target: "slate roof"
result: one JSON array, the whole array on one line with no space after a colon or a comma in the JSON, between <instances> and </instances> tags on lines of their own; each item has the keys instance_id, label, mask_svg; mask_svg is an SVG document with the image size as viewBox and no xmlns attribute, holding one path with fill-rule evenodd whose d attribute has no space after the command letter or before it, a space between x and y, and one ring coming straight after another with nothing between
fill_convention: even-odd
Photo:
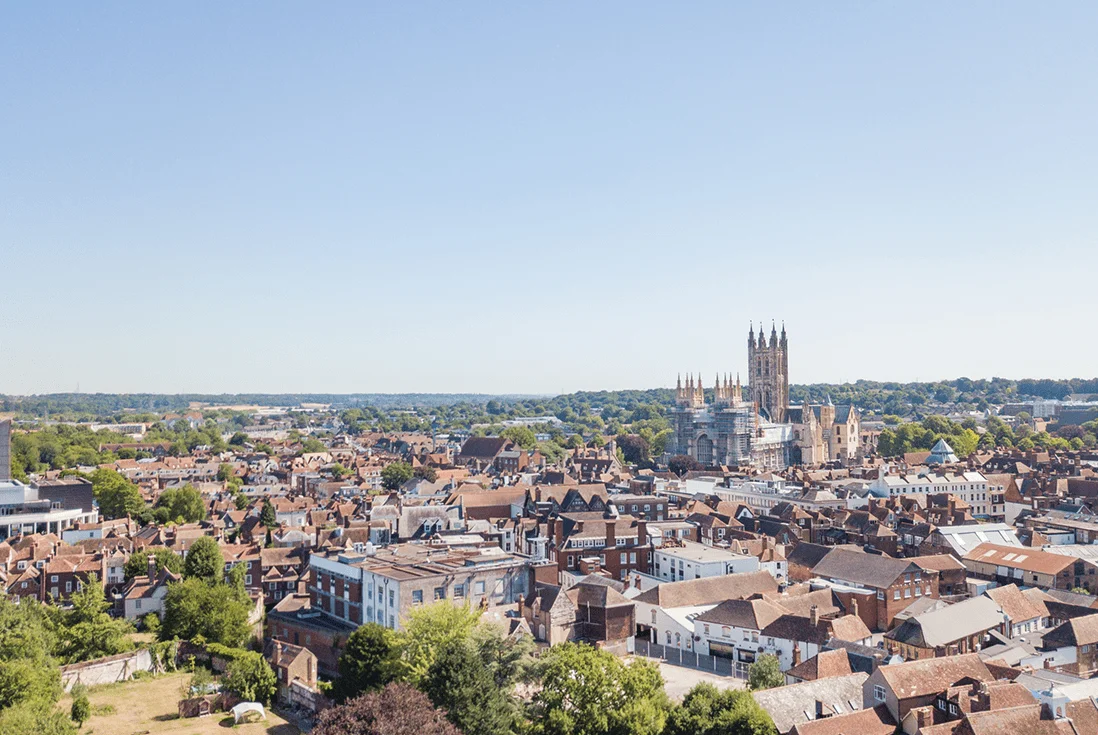
<instances>
[{"instance_id":1,"label":"slate roof","mask_svg":"<svg viewBox=\"0 0 1098 735\"><path fill-rule=\"evenodd\" d=\"M854 552L841 549L835 549L821 560L813 569L815 576L842 580L878 589L887 588L901 575L911 569L920 569L910 559L896 559L892 557Z\"/></svg>"},{"instance_id":2,"label":"slate roof","mask_svg":"<svg viewBox=\"0 0 1098 735\"><path fill-rule=\"evenodd\" d=\"M868 676L860 672L845 676L833 677L760 691L752 692L753 698L771 717L779 733L789 732L792 728L815 719L816 701L830 704L831 714L842 715L863 710L862 686Z\"/></svg>"},{"instance_id":3,"label":"slate roof","mask_svg":"<svg viewBox=\"0 0 1098 735\"><path fill-rule=\"evenodd\" d=\"M1002 624L1003 620L1002 610L994 600L986 597L975 597L942 609L935 610L909 618L895 629L886 633L885 637L906 644L924 648L935 648L945 646L958 640L990 630Z\"/></svg>"}]
</instances>

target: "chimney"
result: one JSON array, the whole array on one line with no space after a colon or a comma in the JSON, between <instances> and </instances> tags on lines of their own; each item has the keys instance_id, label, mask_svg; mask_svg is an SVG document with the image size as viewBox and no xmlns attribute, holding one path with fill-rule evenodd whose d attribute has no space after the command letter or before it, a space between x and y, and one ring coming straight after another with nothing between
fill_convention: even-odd
<instances>
[{"instance_id":1,"label":"chimney","mask_svg":"<svg viewBox=\"0 0 1098 735\"><path fill-rule=\"evenodd\" d=\"M649 541L646 527L647 521L643 519L637 521L638 538L637 545L646 545Z\"/></svg>"},{"instance_id":2,"label":"chimney","mask_svg":"<svg viewBox=\"0 0 1098 735\"><path fill-rule=\"evenodd\" d=\"M856 618L859 614L857 597L853 597L852 600L851 612Z\"/></svg>"},{"instance_id":3,"label":"chimney","mask_svg":"<svg viewBox=\"0 0 1098 735\"><path fill-rule=\"evenodd\" d=\"M810 609L810 622L813 627L817 626L819 621L819 610L817 605L812 605Z\"/></svg>"},{"instance_id":4,"label":"chimney","mask_svg":"<svg viewBox=\"0 0 1098 735\"><path fill-rule=\"evenodd\" d=\"M606 521L605 526L605 531L606 549L616 548L616 521L612 519Z\"/></svg>"},{"instance_id":5,"label":"chimney","mask_svg":"<svg viewBox=\"0 0 1098 735\"><path fill-rule=\"evenodd\" d=\"M157 561L155 555L149 552L147 560L147 574L151 582L156 577Z\"/></svg>"},{"instance_id":6,"label":"chimney","mask_svg":"<svg viewBox=\"0 0 1098 735\"><path fill-rule=\"evenodd\" d=\"M932 711L930 707L926 706L914 709L918 728L921 729L930 727L933 723Z\"/></svg>"}]
</instances>

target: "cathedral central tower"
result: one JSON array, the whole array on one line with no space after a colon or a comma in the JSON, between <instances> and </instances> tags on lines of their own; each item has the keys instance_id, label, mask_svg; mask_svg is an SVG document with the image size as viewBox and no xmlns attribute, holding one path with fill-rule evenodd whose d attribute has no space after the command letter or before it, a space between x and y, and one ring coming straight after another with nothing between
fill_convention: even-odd
<instances>
[{"instance_id":1,"label":"cathedral central tower","mask_svg":"<svg viewBox=\"0 0 1098 735\"><path fill-rule=\"evenodd\" d=\"M755 403L760 413L765 414L773 423L785 423L789 397L788 370L788 345L784 322L779 339L775 324L767 342L762 325L756 341L752 323L749 333L748 354L750 400Z\"/></svg>"}]
</instances>

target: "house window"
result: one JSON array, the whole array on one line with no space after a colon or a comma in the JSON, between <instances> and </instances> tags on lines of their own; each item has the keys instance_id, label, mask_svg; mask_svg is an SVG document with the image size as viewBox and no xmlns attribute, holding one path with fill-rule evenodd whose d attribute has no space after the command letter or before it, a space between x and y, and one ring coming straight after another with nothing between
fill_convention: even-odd
<instances>
[{"instance_id":1,"label":"house window","mask_svg":"<svg viewBox=\"0 0 1098 735\"><path fill-rule=\"evenodd\" d=\"M709 626L708 624L704 624L703 627L703 631L705 635L709 635L710 631Z\"/></svg>"},{"instance_id":2,"label":"house window","mask_svg":"<svg viewBox=\"0 0 1098 735\"><path fill-rule=\"evenodd\" d=\"M246 586L250 586L252 583L252 577L250 574L246 574L244 579Z\"/></svg>"},{"instance_id":3,"label":"house window","mask_svg":"<svg viewBox=\"0 0 1098 735\"><path fill-rule=\"evenodd\" d=\"M475 586L475 590L476 594L484 594L485 590L485 581L478 581Z\"/></svg>"},{"instance_id":4,"label":"house window","mask_svg":"<svg viewBox=\"0 0 1098 735\"><path fill-rule=\"evenodd\" d=\"M877 599L880 600L884 600L885 598L885 594L883 590L878 590L877 595Z\"/></svg>"},{"instance_id":5,"label":"house window","mask_svg":"<svg viewBox=\"0 0 1098 735\"><path fill-rule=\"evenodd\" d=\"M653 609L652 611L651 609L651 623L654 625L657 621L657 610Z\"/></svg>"},{"instance_id":6,"label":"house window","mask_svg":"<svg viewBox=\"0 0 1098 735\"><path fill-rule=\"evenodd\" d=\"M445 599L446 596L444 587L436 587L434 590L434 600L440 600Z\"/></svg>"},{"instance_id":7,"label":"house window","mask_svg":"<svg viewBox=\"0 0 1098 735\"><path fill-rule=\"evenodd\" d=\"M421 605L423 602L423 594L422 590L414 590L412 593L412 605Z\"/></svg>"},{"instance_id":8,"label":"house window","mask_svg":"<svg viewBox=\"0 0 1098 735\"><path fill-rule=\"evenodd\" d=\"M896 600L900 600L901 598L901 594L900 590L895 590L893 599Z\"/></svg>"},{"instance_id":9,"label":"house window","mask_svg":"<svg viewBox=\"0 0 1098 735\"><path fill-rule=\"evenodd\" d=\"M885 688L881 685L874 685L874 697L876 701L882 702L886 701L886 695Z\"/></svg>"}]
</instances>

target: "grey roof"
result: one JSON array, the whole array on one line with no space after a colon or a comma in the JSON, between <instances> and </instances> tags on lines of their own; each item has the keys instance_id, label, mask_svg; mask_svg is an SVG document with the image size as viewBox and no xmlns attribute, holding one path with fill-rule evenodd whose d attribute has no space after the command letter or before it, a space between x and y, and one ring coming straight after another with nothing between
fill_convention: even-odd
<instances>
[{"instance_id":1,"label":"grey roof","mask_svg":"<svg viewBox=\"0 0 1098 735\"><path fill-rule=\"evenodd\" d=\"M897 628L885 634L886 638L922 648L934 648L944 646L964 638L990 630L1002 624L1005 617L1000 606L988 597L975 597L944 608L917 615L905 621Z\"/></svg>"},{"instance_id":2,"label":"grey roof","mask_svg":"<svg viewBox=\"0 0 1098 735\"><path fill-rule=\"evenodd\" d=\"M955 463L959 461L957 456L951 446L943 439L939 439L932 449L926 460L926 464L944 464Z\"/></svg>"},{"instance_id":3,"label":"grey roof","mask_svg":"<svg viewBox=\"0 0 1098 735\"><path fill-rule=\"evenodd\" d=\"M786 686L753 692L754 699L772 718L778 732L785 733L797 725L815 719L816 702L820 701L834 709L837 714L845 714L863 709L862 685L868 677L866 673L858 672L846 676L832 677Z\"/></svg>"},{"instance_id":4,"label":"grey roof","mask_svg":"<svg viewBox=\"0 0 1098 735\"><path fill-rule=\"evenodd\" d=\"M846 550L837 548L825 556L812 570L815 575L880 589L889 587L897 577L909 570L922 572L921 568L908 559L897 559L890 557Z\"/></svg>"}]
</instances>

